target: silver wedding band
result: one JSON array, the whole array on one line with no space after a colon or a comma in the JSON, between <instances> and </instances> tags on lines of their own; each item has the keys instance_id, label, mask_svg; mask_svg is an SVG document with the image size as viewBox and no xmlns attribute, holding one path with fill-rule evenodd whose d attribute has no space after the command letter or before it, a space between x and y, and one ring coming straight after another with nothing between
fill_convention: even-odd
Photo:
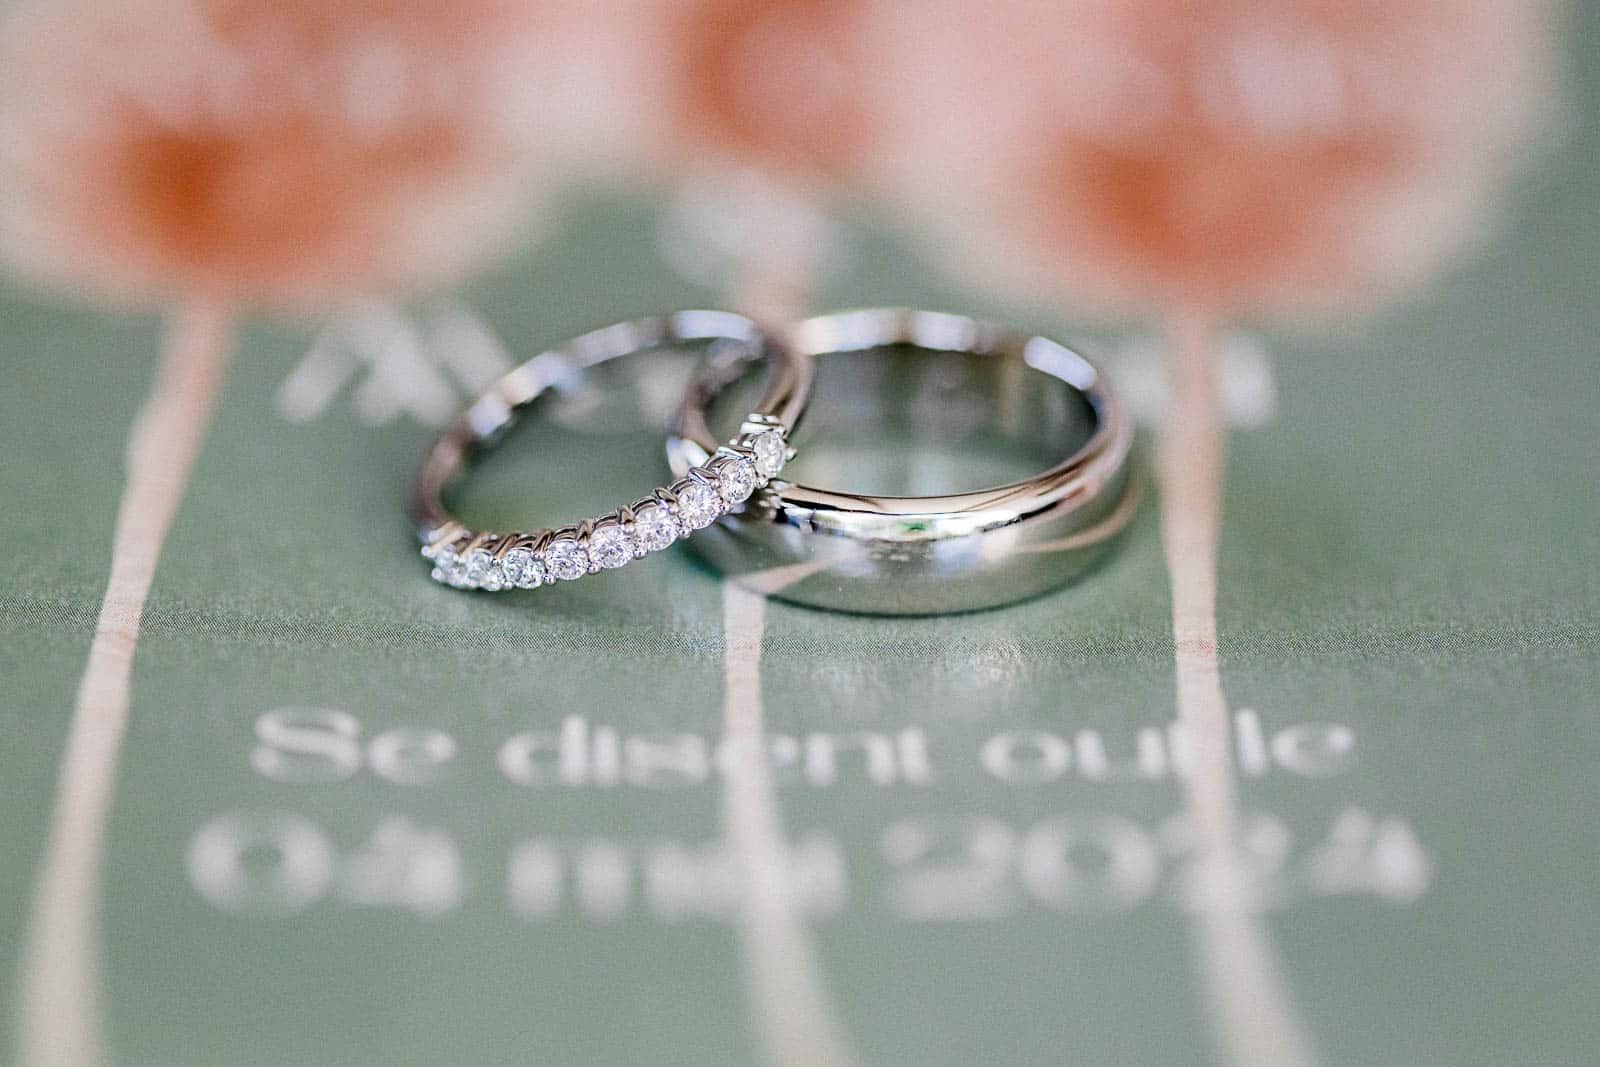
<instances>
[{"instance_id":1,"label":"silver wedding band","mask_svg":"<svg viewBox=\"0 0 1600 1067\"><path fill-rule=\"evenodd\" d=\"M948 613L1000 606L1047 592L1082 575L1102 559L1137 507L1138 489L1129 460L1134 433L1101 374L1077 352L1049 339L961 316L897 308L820 315L771 335L731 312L691 311L596 330L507 373L447 428L426 454L412 486L411 512L434 579L450 586L490 591L536 587L621 567L683 539L723 574L766 595L831 610L894 615ZM709 342L666 442L672 480L611 513L559 526L504 532L472 528L444 506L446 487L521 414L554 389L570 389L594 365L653 349ZM893 418L929 434L984 445L991 439L1028 444L1052 464L1034 476L985 489L925 496L895 496L797 484L782 477L797 424L809 409L820 440L837 425L878 432ZM767 370L766 387L752 409L730 412L731 436L717 437L708 427L757 367ZM904 452L905 464L919 462L913 443Z\"/></svg>"},{"instance_id":2,"label":"silver wedding band","mask_svg":"<svg viewBox=\"0 0 1600 1067\"><path fill-rule=\"evenodd\" d=\"M976 491L929 496L892 496L851 492L776 480L738 514L727 516L692 546L725 575L780 599L833 610L893 615L947 613L999 606L1032 597L1079 577L1101 559L1136 507L1138 491L1130 472L1131 425L1098 371L1080 355L1052 340L962 316L904 309L873 309L825 315L794 325L784 337L800 358L817 360L817 386L826 386L837 360L880 362L898 350L899 378L861 373L841 399L863 412L881 412L892 403L908 406L925 429L970 418L978 403L963 391L939 390L937 378L917 372L920 366L934 372L934 352L970 356L957 386L989 388L982 410L994 431L1033 433L1060 447L1061 460L1032 477ZM689 389L667 452L674 472L702 463L713 444L706 413L730 377L703 371Z\"/></svg>"}]
</instances>

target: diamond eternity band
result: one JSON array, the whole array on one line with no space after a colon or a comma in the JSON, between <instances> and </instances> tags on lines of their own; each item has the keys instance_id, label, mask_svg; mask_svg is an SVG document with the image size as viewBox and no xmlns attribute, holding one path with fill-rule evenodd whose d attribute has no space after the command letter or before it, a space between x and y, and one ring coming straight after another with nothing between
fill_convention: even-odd
<instances>
[{"instance_id":1,"label":"diamond eternity band","mask_svg":"<svg viewBox=\"0 0 1600 1067\"><path fill-rule=\"evenodd\" d=\"M410 489L409 510L433 579L450 587L488 591L534 588L618 568L664 549L732 512L743 513L750 498L778 476L794 452L787 443L809 395L810 367L749 318L725 311L687 310L617 324L583 334L508 371L455 418L426 451ZM766 387L734 437L676 473L676 479L621 508L576 524L507 533L473 527L452 513L443 502L445 487L464 472L475 455L496 445L515 421L545 395L570 395L599 384L590 370L611 361L682 346L703 348L697 372L712 375L741 374L756 366L766 368Z\"/></svg>"},{"instance_id":2,"label":"diamond eternity band","mask_svg":"<svg viewBox=\"0 0 1600 1067\"><path fill-rule=\"evenodd\" d=\"M429 531L420 553L432 563L432 579L455 588L488 591L531 589L616 568L664 549L736 509L776 477L793 454L787 443L785 427L774 417L755 413L746 420L739 435L675 481L624 507L576 525L507 534L473 530L454 520Z\"/></svg>"}]
</instances>

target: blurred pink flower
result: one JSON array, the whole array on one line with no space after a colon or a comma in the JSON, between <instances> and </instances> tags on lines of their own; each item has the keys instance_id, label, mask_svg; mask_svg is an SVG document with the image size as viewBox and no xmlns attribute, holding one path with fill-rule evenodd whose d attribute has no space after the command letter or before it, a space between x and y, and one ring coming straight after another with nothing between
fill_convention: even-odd
<instances>
[{"instance_id":1,"label":"blurred pink flower","mask_svg":"<svg viewBox=\"0 0 1600 1067\"><path fill-rule=\"evenodd\" d=\"M562 88L569 55L542 38L559 4L506 0L32 0L4 8L0 44L0 251L25 273L98 295L168 303L168 329L152 389L130 431L106 588L73 714L56 808L35 894L24 972L21 1045L27 1062L98 1063L107 1059L97 1006L98 955L94 932L104 828L130 706L130 681L145 600L221 389L236 313L250 305L313 308L452 282L515 228L532 162L547 164L575 123L544 125L536 109L544 85Z\"/></svg>"},{"instance_id":2,"label":"blurred pink flower","mask_svg":"<svg viewBox=\"0 0 1600 1067\"><path fill-rule=\"evenodd\" d=\"M525 206L526 165L538 134L517 83L540 74L539 6L514 0L471 0L435 5L393 0L115 0L93 3L30 3L10 19L0 51L0 167L5 187L5 251L25 272L119 297L205 296L230 302L314 306L373 291L408 290L452 281L508 232Z\"/></svg>"},{"instance_id":3,"label":"blurred pink flower","mask_svg":"<svg viewBox=\"0 0 1600 1067\"><path fill-rule=\"evenodd\" d=\"M872 86L872 3L867 0L657 0L649 5L646 63L653 63L651 90L661 123L659 149L671 166L689 170L741 167L763 172L767 177L815 191L827 183L857 175L873 143Z\"/></svg>"},{"instance_id":4,"label":"blurred pink flower","mask_svg":"<svg viewBox=\"0 0 1600 1067\"><path fill-rule=\"evenodd\" d=\"M987 282L1166 317L1171 385L1155 456L1162 545L1169 575L1176 704L1189 755L1183 786L1194 857L1219 885L1243 886L1245 832L1229 749L1230 714L1219 661L1216 606L1227 444L1218 380L1217 327L1236 313L1309 311L1374 298L1416 279L1484 223L1498 181L1538 128L1551 64L1544 7L1533 0L990 0L980 11L953 0L898 6L903 47L890 55L881 100L894 113L884 154L887 193L944 230L955 262ZM1250 908L1194 908L1196 958L1209 988L1221 1060L1301 1065L1318 1059L1271 947L1270 933Z\"/></svg>"},{"instance_id":5,"label":"blurred pink flower","mask_svg":"<svg viewBox=\"0 0 1600 1067\"><path fill-rule=\"evenodd\" d=\"M885 152L890 196L924 209L957 245L961 261L1028 288L1124 306L1152 301L1228 311L1306 309L1375 295L1416 278L1480 226L1497 181L1537 128L1552 67L1546 10L1537 0L1446 0L1414 4L1377 0L994 0L977 16L967 4L935 1L898 7L902 43L882 81L883 105L895 114Z\"/></svg>"}]
</instances>

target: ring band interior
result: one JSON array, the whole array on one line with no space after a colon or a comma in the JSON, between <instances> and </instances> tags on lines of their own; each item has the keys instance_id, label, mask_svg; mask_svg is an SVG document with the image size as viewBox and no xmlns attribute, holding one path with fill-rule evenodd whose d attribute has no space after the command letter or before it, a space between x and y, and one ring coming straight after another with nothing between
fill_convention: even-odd
<instances>
[{"instance_id":1,"label":"ring band interior","mask_svg":"<svg viewBox=\"0 0 1600 1067\"><path fill-rule=\"evenodd\" d=\"M1035 474L1083 448L1099 424L1099 414L1081 388L1015 359L894 344L859 354L820 353L807 419L807 447L787 476L791 479L843 492L906 495L937 495L975 490ZM737 413L750 407L757 382L749 375L709 399L709 421L715 428L736 425Z\"/></svg>"}]
</instances>

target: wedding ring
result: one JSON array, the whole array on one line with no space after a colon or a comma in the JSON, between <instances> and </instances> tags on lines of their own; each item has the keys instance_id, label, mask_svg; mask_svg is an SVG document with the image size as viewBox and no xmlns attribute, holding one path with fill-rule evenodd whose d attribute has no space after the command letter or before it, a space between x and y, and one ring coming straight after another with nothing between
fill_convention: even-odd
<instances>
[{"instance_id":1,"label":"wedding ring","mask_svg":"<svg viewBox=\"0 0 1600 1067\"><path fill-rule=\"evenodd\" d=\"M1130 473L1132 426L1098 371L1077 353L1052 340L960 316L921 311L878 309L819 316L790 328L788 348L821 361L811 393L808 463L817 464L827 434L874 430L885 445L893 445L896 425L906 435L965 440L976 449L1003 437L1060 460L1039 474L992 488L927 496L887 496L775 480L739 513L726 516L691 546L726 575L779 598L822 608L877 614L932 614L994 607L1045 592L1081 575L1102 557L1138 505L1137 483ZM689 389L667 449L673 471L684 474L706 461L715 449L707 410L740 379L736 370L706 364ZM910 440L890 456L914 477L919 472L919 456ZM859 465L841 459L831 475L846 479L859 473Z\"/></svg>"},{"instance_id":2,"label":"wedding ring","mask_svg":"<svg viewBox=\"0 0 1600 1067\"><path fill-rule=\"evenodd\" d=\"M414 479L408 503L433 579L452 587L490 591L537 587L623 566L712 524L721 514L740 511L751 494L765 486L792 454L786 440L806 402L810 368L743 316L718 311L682 311L670 315L619 324L582 335L561 348L542 353L506 374L458 416L427 451ZM715 364L761 362L770 368L765 394L731 439L675 473L677 479L599 517L561 526L510 532L476 529L449 513L443 502L444 491L475 455L493 444L524 411L551 393L570 394L584 387L587 370L607 361L662 348L709 342L707 358Z\"/></svg>"}]
</instances>

